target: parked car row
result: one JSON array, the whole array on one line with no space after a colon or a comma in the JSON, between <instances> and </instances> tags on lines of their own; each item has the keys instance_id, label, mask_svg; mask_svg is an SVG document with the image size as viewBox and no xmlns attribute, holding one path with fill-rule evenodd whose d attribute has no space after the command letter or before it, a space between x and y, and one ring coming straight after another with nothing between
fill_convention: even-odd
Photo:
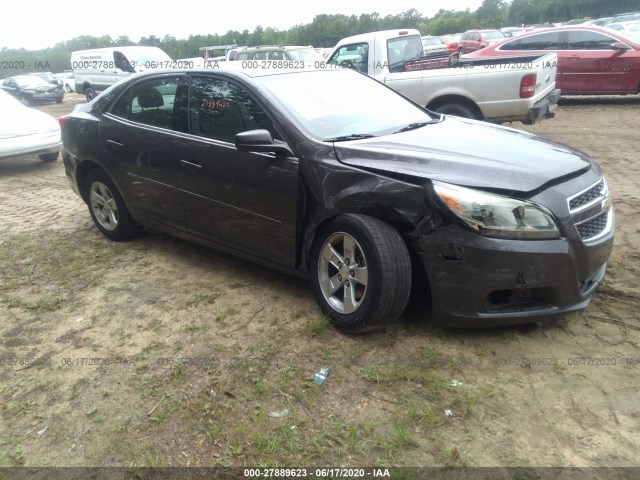
<instances>
[{"instance_id":1,"label":"parked car row","mask_svg":"<svg viewBox=\"0 0 640 480\"><path fill-rule=\"evenodd\" d=\"M466 57L473 58L483 58L521 55L526 52L533 53L555 52L558 56L557 84L564 95L616 95L637 94L640 90L640 40L622 32L601 27L577 25L557 27L524 33L516 37L503 40L476 51Z\"/></svg>"}]
</instances>

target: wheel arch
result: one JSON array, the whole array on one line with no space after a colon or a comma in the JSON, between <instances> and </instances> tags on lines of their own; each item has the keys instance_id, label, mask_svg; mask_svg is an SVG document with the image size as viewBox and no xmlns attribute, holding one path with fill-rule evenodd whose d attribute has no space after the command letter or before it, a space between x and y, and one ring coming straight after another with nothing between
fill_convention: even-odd
<instances>
[{"instance_id":1,"label":"wheel arch","mask_svg":"<svg viewBox=\"0 0 640 480\"><path fill-rule=\"evenodd\" d=\"M308 226L305 232L301 250L301 265L307 275L311 271L312 251L320 232L328 225L338 218L344 215L359 215L374 218L389 225L399 233L410 255L413 270L419 269L424 272L424 268L420 261L416 262L417 258L417 254L408 235L412 228L410 224L401 222L391 222L386 218L370 211L357 211L348 210L344 211L336 211L324 216L315 223Z\"/></svg>"},{"instance_id":2,"label":"wheel arch","mask_svg":"<svg viewBox=\"0 0 640 480\"><path fill-rule=\"evenodd\" d=\"M435 111L442 106L448 104L459 104L471 110L474 114L476 120L484 120L484 116L476 103L467 97L455 94L451 94L438 97L433 100L425 107L430 110Z\"/></svg>"},{"instance_id":3,"label":"wheel arch","mask_svg":"<svg viewBox=\"0 0 640 480\"><path fill-rule=\"evenodd\" d=\"M88 177L94 170L99 170L109 177L118 190L118 192L123 199L125 198L115 179L110 175L108 171L103 168L96 162L90 160L86 160L79 163L76 169L76 180L80 194L84 201L88 204L88 199L86 196L85 184Z\"/></svg>"}]
</instances>

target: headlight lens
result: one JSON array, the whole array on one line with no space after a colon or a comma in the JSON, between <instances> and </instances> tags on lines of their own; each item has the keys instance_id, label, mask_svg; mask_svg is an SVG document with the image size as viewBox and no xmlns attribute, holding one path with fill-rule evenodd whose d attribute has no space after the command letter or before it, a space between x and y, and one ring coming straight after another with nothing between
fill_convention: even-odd
<instances>
[{"instance_id":1,"label":"headlight lens","mask_svg":"<svg viewBox=\"0 0 640 480\"><path fill-rule=\"evenodd\" d=\"M433 181L433 185L436 193L447 207L474 230L483 235L492 237L514 239L551 239L560 237L559 231L551 213L544 207L535 203L440 182Z\"/></svg>"}]
</instances>

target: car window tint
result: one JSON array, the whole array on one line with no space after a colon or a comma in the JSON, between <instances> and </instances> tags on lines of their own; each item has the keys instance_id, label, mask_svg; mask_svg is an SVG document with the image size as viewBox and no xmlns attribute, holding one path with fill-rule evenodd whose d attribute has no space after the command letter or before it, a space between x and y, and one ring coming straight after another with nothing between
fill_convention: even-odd
<instances>
[{"instance_id":1,"label":"car window tint","mask_svg":"<svg viewBox=\"0 0 640 480\"><path fill-rule=\"evenodd\" d=\"M570 50L604 50L613 49L613 44L619 41L612 37L596 32L576 30L576 31L568 31L568 41Z\"/></svg>"},{"instance_id":2,"label":"car window tint","mask_svg":"<svg viewBox=\"0 0 640 480\"><path fill-rule=\"evenodd\" d=\"M271 120L261 107L253 100L247 92L235 84L226 80L212 77L193 77L191 84L189 103L189 115L190 133L204 137L234 143L236 134L245 131L257 129L265 129L270 131L273 138L281 139Z\"/></svg>"},{"instance_id":3,"label":"car window tint","mask_svg":"<svg viewBox=\"0 0 640 480\"><path fill-rule=\"evenodd\" d=\"M524 37L520 37L510 42L503 44L500 48L500 50L557 50L562 49L561 44L561 32L548 32Z\"/></svg>"},{"instance_id":4,"label":"car window tint","mask_svg":"<svg viewBox=\"0 0 640 480\"><path fill-rule=\"evenodd\" d=\"M169 129L173 129L174 119L174 106L176 99L176 93L179 82L179 77L169 77L141 82L134 85L132 89L121 97L111 110L112 114L140 123Z\"/></svg>"},{"instance_id":5,"label":"car window tint","mask_svg":"<svg viewBox=\"0 0 640 480\"><path fill-rule=\"evenodd\" d=\"M272 52L268 52L268 59L271 60L284 60L285 58L284 53L281 51L270 51Z\"/></svg>"},{"instance_id":6,"label":"car window tint","mask_svg":"<svg viewBox=\"0 0 640 480\"><path fill-rule=\"evenodd\" d=\"M353 68L367 74L368 66L368 43L358 43L354 44L344 45L337 50L329 60L328 63L349 68ZM390 63L393 63L393 59L390 59ZM400 54L398 52L398 59L400 58Z\"/></svg>"}]
</instances>

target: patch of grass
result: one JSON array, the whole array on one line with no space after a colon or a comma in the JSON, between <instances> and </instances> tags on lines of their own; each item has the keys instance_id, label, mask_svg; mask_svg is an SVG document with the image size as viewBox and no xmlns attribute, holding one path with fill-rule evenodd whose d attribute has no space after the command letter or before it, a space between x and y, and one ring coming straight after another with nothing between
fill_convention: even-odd
<instances>
[{"instance_id":1,"label":"patch of grass","mask_svg":"<svg viewBox=\"0 0 640 480\"><path fill-rule=\"evenodd\" d=\"M175 412L176 408L172 403L172 402L168 400L163 400L156 410L153 415L148 418L157 424L161 424L165 422L170 415Z\"/></svg>"},{"instance_id":2,"label":"patch of grass","mask_svg":"<svg viewBox=\"0 0 640 480\"><path fill-rule=\"evenodd\" d=\"M9 308L21 308L25 310L33 312L48 311L54 311L60 309L66 299L63 295L55 295L53 296L41 298L35 301L29 301L13 296L5 296L5 301Z\"/></svg>"},{"instance_id":3,"label":"patch of grass","mask_svg":"<svg viewBox=\"0 0 640 480\"><path fill-rule=\"evenodd\" d=\"M240 443L237 439L234 439L227 443L225 450L225 454L229 456L242 456L243 454L243 449Z\"/></svg>"},{"instance_id":4,"label":"patch of grass","mask_svg":"<svg viewBox=\"0 0 640 480\"><path fill-rule=\"evenodd\" d=\"M14 450L14 454L13 458L17 461L15 462L21 463L23 462L25 453L25 449L23 445L21 444L17 444Z\"/></svg>"},{"instance_id":5,"label":"patch of grass","mask_svg":"<svg viewBox=\"0 0 640 480\"><path fill-rule=\"evenodd\" d=\"M97 407L92 407L91 409L87 410L86 415L88 416L92 416L97 414L99 410L99 408Z\"/></svg>"},{"instance_id":6,"label":"patch of grass","mask_svg":"<svg viewBox=\"0 0 640 480\"><path fill-rule=\"evenodd\" d=\"M166 463L159 453L155 451L146 451L142 454L144 459L147 467L154 468L158 468L165 467Z\"/></svg>"},{"instance_id":7,"label":"patch of grass","mask_svg":"<svg viewBox=\"0 0 640 480\"><path fill-rule=\"evenodd\" d=\"M400 423L394 422L392 424L392 430L394 434L394 440L398 447L408 446L416 446L416 443L412 436L410 435Z\"/></svg>"},{"instance_id":8,"label":"patch of grass","mask_svg":"<svg viewBox=\"0 0 640 480\"><path fill-rule=\"evenodd\" d=\"M237 307L233 306L230 306L215 316L215 321L224 325L227 318L236 314L240 311Z\"/></svg>"},{"instance_id":9,"label":"patch of grass","mask_svg":"<svg viewBox=\"0 0 640 480\"><path fill-rule=\"evenodd\" d=\"M208 292L202 293L197 294L187 302L186 307L196 307L202 305L208 305L213 303L219 298L221 294L216 292Z\"/></svg>"},{"instance_id":10,"label":"patch of grass","mask_svg":"<svg viewBox=\"0 0 640 480\"><path fill-rule=\"evenodd\" d=\"M20 416L25 415L30 412L31 407L36 403L30 400L21 401L15 400L11 400L8 405L9 409L16 417Z\"/></svg>"},{"instance_id":11,"label":"patch of grass","mask_svg":"<svg viewBox=\"0 0 640 480\"><path fill-rule=\"evenodd\" d=\"M280 370L278 381L279 389L283 389L289 386L297 375L297 368L291 365L288 365Z\"/></svg>"},{"instance_id":12,"label":"patch of grass","mask_svg":"<svg viewBox=\"0 0 640 480\"><path fill-rule=\"evenodd\" d=\"M184 382L188 374L188 370L186 365L182 362L178 362L173 368L172 373L172 382L176 385L180 384Z\"/></svg>"},{"instance_id":13,"label":"patch of grass","mask_svg":"<svg viewBox=\"0 0 640 480\"><path fill-rule=\"evenodd\" d=\"M331 322L328 316L317 316L311 320L305 327L306 332L311 335L315 336L319 336L327 332L332 326Z\"/></svg>"},{"instance_id":14,"label":"patch of grass","mask_svg":"<svg viewBox=\"0 0 640 480\"><path fill-rule=\"evenodd\" d=\"M202 327L198 325L193 322L189 323L190 324L185 325L184 329L189 333L193 334L200 330L201 328Z\"/></svg>"}]
</instances>

